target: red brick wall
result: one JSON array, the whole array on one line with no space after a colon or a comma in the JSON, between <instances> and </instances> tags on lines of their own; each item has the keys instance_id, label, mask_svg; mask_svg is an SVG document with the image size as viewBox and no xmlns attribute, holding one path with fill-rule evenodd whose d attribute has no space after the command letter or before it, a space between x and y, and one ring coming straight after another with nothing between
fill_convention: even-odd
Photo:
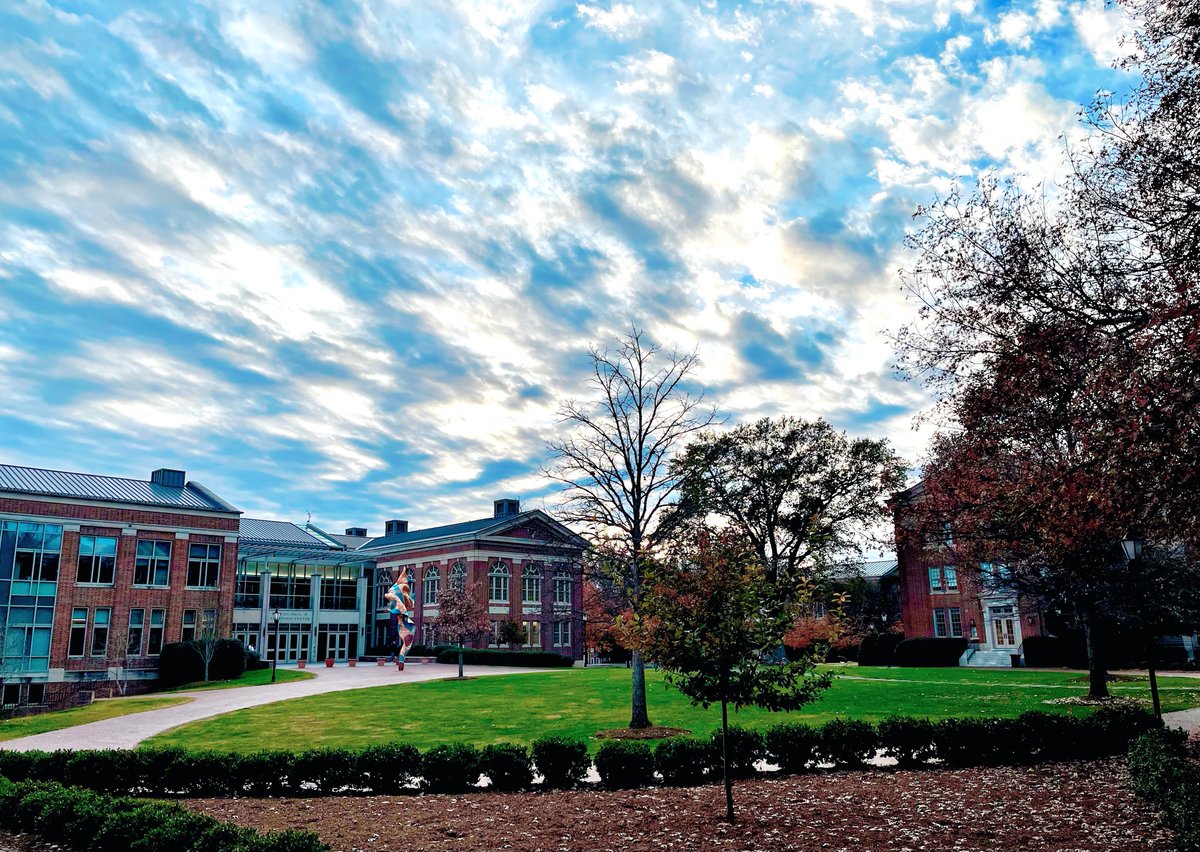
<instances>
[{"instance_id":1,"label":"red brick wall","mask_svg":"<svg viewBox=\"0 0 1200 852\"><path fill-rule=\"evenodd\" d=\"M237 533L239 529L239 518L157 511L153 509L127 509L101 505L84 505L22 499L0 498L0 513L11 513L44 516L67 520L109 522L125 524L166 526L179 528L208 529Z\"/></svg>"}]
</instances>

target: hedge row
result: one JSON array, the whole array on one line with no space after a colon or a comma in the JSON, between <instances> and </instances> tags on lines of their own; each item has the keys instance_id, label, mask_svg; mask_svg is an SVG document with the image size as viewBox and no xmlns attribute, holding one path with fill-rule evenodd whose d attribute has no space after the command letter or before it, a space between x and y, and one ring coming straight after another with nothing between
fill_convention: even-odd
<instances>
[{"instance_id":1,"label":"hedge row","mask_svg":"<svg viewBox=\"0 0 1200 852\"><path fill-rule=\"evenodd\" d=\"M1133 789L1139 795L1155 804L1164 812L1167 823L1176 831L1176 848L1188 852L1200 851L1200 768L1187 757L1186 735L1183 731L1162 729L1148 732L1134 740L1127 758Z\"/></svg>"},{"instance_id":2,"label":"hedge row","mask_svg":"<svg viewBox=\"0 0 1200 852\"><path fill-rule=\"evenodd\" d=\"M0 752L0 774L16 780L54 781L111 794L221 796L327 795L342 792L396 793L415 789L431 792L468 792L486 775L493 790L529 789L537 772L543 776L542 787L567 788L581 782L592 764L584 741L551 737L533 742L532 749L501 743L480 749L464 744L437 746L421 754L411 745L378 746L355 752L338 749L318 749L298 753L270 751L239 755L166 749L35 752ZM776 764L785 772L803 772L823 766L859 768L881 751L907 767L936 761L958 767L1091 758L1124 751L1130 739L1154 725L1153 717L1143 711L1102 711L1084 718L1030 711L1015 719L955 719L938 722L894 716L878 724L838 719L816 728L797 723L781 724L762 732L732 727L729 752L735 776L752 775L759 760ZM643 742L605 741L596 754L595 765L603 784L613 787L651 785L657 772L667 784L692 784L720 773L719 737L715 734L710 740L676 739L664 741L653 749Z\"/></svg>"},{"instance_id":3,"label":"hedge row","mask_svg":"<svg viewBox=\"0 0 1200 852\"><path fill-rule=\"evenodd\" d=\"M328 852L329 848L314 833L295 831L262 834L189 811L179 805L148 803L128 798L118 798L50 782L15 782L0 778L0 827L11 831L36 833L48 841L100 852L124 852L135 849L141 852Z\"/></svg>"},{"instance_id":4,"label":"hedge row","mask_svg":"<svg viewBox=\"0 0 1200 852\"><path fill-rule=\"evenodd\" d=\"M556 667L570 667L575 663L573 659L554 652L492 649L475 649L467 648L462 650L464 664L478 665L551 668ZM447 663L454 664L458 662L459 648L445 648L436 655L437 663Z\"/></svg>"},{"instance_id":5,"label":"hedge row","mask_svg":"<svg viewBox=\"0 0 1200 852\"><path fill-rule=\"evenodd\" d=\"M162 689L204 680L204 660L202 643L195 641L167 643L162 647L158 663L158 684ZM247 658L245 650L240 641L232 639L218 639L214 646L208 674L211 681L239 679L247 668Z\"/></svg>"}]
</instances>

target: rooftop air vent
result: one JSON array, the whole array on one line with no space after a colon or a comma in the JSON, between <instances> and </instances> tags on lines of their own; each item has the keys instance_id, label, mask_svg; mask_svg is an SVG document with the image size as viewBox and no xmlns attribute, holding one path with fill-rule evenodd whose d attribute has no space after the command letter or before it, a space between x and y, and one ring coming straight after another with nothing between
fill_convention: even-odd
<instances>
[{"instance_id":1,"label":"rooftop air vent","mask_svg":"<svg viewBox=\"0 0 1200 852\"><path fill-rule=\"evenodd\" d=\"M184 488L186 481L186 475L185 471L172 469L161 468L152 472L150 480L153 484L162 486L176 488Z\"/></svg>"},{"instance_id":2,"label":"rooftop air vent","mask_svg":"<svg viewBox=\"0 0 1200 852\"><path fill-rule=\"evenodd\" d=\"M385 521L385 535L389 536L408 532L408 521L393 519Z\"/></svg>"},{"instance_id":3,"label":"rooftop air vent","mask_svg":"<svg viewBox=\"0 0 1200 852\"><path fill-rule=\"evenodd\" d=\"M519 500L513 499L501 499L494 501L494 517L498 518L503 517L516 515L520 513L520 504Z\"/></svg>"},{"instance_id":4,"label":"rooftop air vent","mask_svg":"<svg viewBox=\"0 0 1200 852\"><path fill-rule=\"evenodd\" d=\"M357 537L362 537L364 538L368 536L367 528L354 527L352 528L346 528L344 533L346 536Z\"/></svg>"}]
</instances>

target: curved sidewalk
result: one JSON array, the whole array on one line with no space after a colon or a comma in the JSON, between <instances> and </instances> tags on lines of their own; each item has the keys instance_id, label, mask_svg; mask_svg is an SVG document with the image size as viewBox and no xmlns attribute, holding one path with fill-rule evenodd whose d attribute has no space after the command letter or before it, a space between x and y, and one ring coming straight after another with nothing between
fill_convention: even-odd
<instances>
[{"instance_id":1,"label":"curved sidewalk","mask_svg":"<svg viewBox=\"0 0 1200 852\"><path fill-rule=\"evenodd\" d=\"M0 749L16 751L70 749L133 748L147 738L180 725L242 709L306 696L353 689L441 679L456 676L457 665L427 664L412 664L399 673L393 665L386 666L366 665L308 669L316 678L277 684L175 693L193 698L187 703L125 715L77 726L0 742ZM542 669L477 666L465 666L464 674L472 677L547 671Z\"/></svg>"}]
</instances>

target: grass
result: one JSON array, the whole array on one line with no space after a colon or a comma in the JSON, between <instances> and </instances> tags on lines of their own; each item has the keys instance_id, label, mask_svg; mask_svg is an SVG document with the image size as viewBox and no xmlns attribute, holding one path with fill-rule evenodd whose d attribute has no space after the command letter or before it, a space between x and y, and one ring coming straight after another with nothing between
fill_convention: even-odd
<instances>
[{"instance_id":1,"label":"grass","mask_svg":"<svg viewBox=\"0 0 1200 852\"><path fill-rule=\"evenodd\" d=\"M258 669L260 670L246 671L239 679L223 681L195 682L170 689L162 690L159 693L172 693L234 688L249 686L271 685L271 669ZM316 675L310 672L290 668L278 669L276 684L315 678Z\"/></svg>"},{"instance_id":2,"label":"grass","mask_svg":"<svg viewBox=\"0 0 1200 852\"><path fill-rule=\"evenodd\" d=\"M186 703L192 699L182 696L161 696L157 695L98 700L91 704L79 707L0 721L0 741L7 740L63 729L124 715Z\"/></svg>"},{"instance_id":3,"label":"grass","mask_svg":"<svg viewBox=\"0 0 1200 852\"><path fill-rule=\"evenodd\" d=\"M226 751L254 751L267 741L280 748L359 747L386 742L408 742L422 749L444 743L470 743L480 746L494 742L528 743L548 734L587 738L601 730L626 726L629 718L629 673L627 669L595 668L402 684L323 694L243 710L194 723L154 736L146 744ZM1061 712L1088 712L1041 703L1046 699L1087 693L1076 672L984 671L964 669L877 669L838 668L839 677L821 700L793 714L774 714L753 708L742 709L733 720L748 727L766 727L786 720L818 724L838 716L877 721L891 714L921 716L936 719L960 716L1014 716L1030 708ZM647 671L649 714L655 725L681 727L705 736L719 725L719 708L695 708L684 696L668 686L658 672ZM1200 680L1161 678L1164 711L1200 705ZM1113 694L1148 697L1145 680L1113 685ZM279 738L280 724L302 736Z\"/></svg>"}]
</instances>

